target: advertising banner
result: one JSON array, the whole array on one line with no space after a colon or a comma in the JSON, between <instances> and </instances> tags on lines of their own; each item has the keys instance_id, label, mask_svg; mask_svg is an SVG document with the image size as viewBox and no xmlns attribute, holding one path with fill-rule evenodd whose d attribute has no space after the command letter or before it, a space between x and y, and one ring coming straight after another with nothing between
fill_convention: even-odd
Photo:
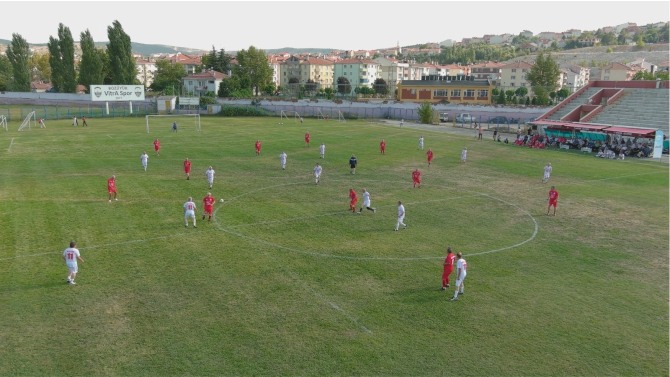
<instances>
[{"instance_id":1,"label":"advertising banner","mask_svg":"<svg viewBox=\"0 0 670 377\"><path fill-rule=\"evenodd\" d=\"M90 87L91 101L143 101L145 98L144 86L140 85L91 85Z\"/></svg>"},{"instance_id":2,"label":"advertising banner","mask_svg":"<svg viewBox=\"0 0 670 377\"><path fill-rule=\"evenodd\" d=\"M662 155L663 145L663 132L659 130L657 130L655 134L654 148L653 151L653 158L658 158L660 159Z\"/></svg>"}]
</instances>

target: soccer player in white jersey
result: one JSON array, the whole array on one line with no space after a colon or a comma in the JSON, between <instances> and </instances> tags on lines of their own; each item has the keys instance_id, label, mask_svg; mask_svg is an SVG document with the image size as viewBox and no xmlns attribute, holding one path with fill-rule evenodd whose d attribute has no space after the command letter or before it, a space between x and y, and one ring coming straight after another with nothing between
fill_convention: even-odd
<instances>
[{"instance_id":1,"label":"soccer player in white jersey","mask_svg":"<svg viewBox=\"0 0 670 377\"><path fill-rule=\"evenodd\" d=\"M419 149L423 150L424 148L424 140L423 136L420 136L419 141Z\"/></svg>"},{"instance_id":2,"label":"soccer player in white jersey","mask_svg":"<svg viewBox=\"0 0 670 377\"><path fill-rule=\"evenodd\" d=\"M398 201L398 212L397 223L395 228L394 231L398 231L400 225L403 225L404 229L406 229L407 225L403 223L403 222L405 215L405 209L401 201Z\"/></svg>"},{"instance_id":3,"label":"soccer player in white jersey","mask_svg":"<svg viewBox=\"0 0 670 377\"><path fill-rule=\"evenodd\" d=\"M552 169L551 163L548 163L547 166L544 167L544 175L542 181L544 183L548 183Z\"/></svg>"},{"instance_id":4,"label":"soccer player in white jersey","mask_svg":"<svg viewBox=\"0 0 670 377\"><path fill-rule=\"evenodd\" d=\"M145 171L147 170L147 165L149 156L147 154L145 150L141 156L142 165Z\"/></svg>"},{"instance_id":5,"label":"soccer player in white jersey","mask_svg":"<svg viewBox=\"0 0 670 377\"><path fill-rule=\"evenodd\" d=\"M286 161L287 157L286 153L282 151L283 152L279 155L281 167L282 167L282 170L285 170L286 165Z\"/></svg>"},{"instance_id":6,"label":"soccer player in white jersey","mask_svg":"<svg viewBox=\"0 0 670 377\"><path fill-rule=\"evenodd\" d=\"M466 163L467 153L467 149L465 146L461 154L461 163Z\"/></svg>"},{"instance_id":7,"label":"soccer player in white jersey","mask_svg":"<svg viewBox=\"0 0 670 377\"><path fill-rule=\"evenodd\" d=\"M362 197L363 195L363 204L358 213L358 214L362 214L363 207L367 208L369 210L374 212L372 213L376 213L376 209L375 208L371 208L370 194L365 188L361 191L363 192Z\"/></svg>"},{"instance_id":8,"label":"soccer player in white jersey","mask_svg":"<svg viewBox=\"0 0 670 377\"><path fill-rule=\"evenodd\" d=\"M212 187L215 175L215 171L213 170L212 166L209 166L209 169L205 172L208 180L210 190Z\"/></svg>"},{"instance_id":9,"label":"soccer player in white jersey","mask_svg":"<svg viewBox=\"0 0 670 377\"><path fill-rule=\"evenodd\" d=\"M456 268L457 270L456 288L454 294L455 295L451 298L451 302L457 300L459 294L464 294L464 280L466 276L467 264L466 260L462 258L462 253L458 252L456 256L457 258Z\"/></svg>"},{"instance_id":10,"label":"soccer player in white jersey","mask_svg":"<svg viewBox=\"0 0 670 377\"><path fill-rule=\"evenodd\" d=\"M319 147L320 158L325 158L325 145L323 142Z\"/></svg>"},{"instance_id":11,"label":"soccer player in white jersey","mask_svg":"<svg viewBox=\"0 0 670 377\"><path fill-rule=\"evenodd\" d=\"M322 172L322 168L319 163L317 163L314 169L315 181L316 185L317 184L319 183Z\"/></svg>"},{"instance_id":12,"label":"soccer player in white jersey","mask_svg":"<svg viewBox=\"0 0 670 377\"><path fill-rule=\"evenodd\" d=\"M75 281L76 275L78 271L78 266L77 261L85 262L80 256L80 252L76 247L76 242L72 241L69 248L65 249L62 256L65 261L68 268L68 273L67 282L72 285L76 284Z\"/></svg>"},{"instance_id":13,"label":"soccer player in white jersey","mask_svg":"<svg viewBox=\"0 0 670 377\"><path fill-rule=\"evenodd\" d=\"M183 206L184 210L184 215L185 225L188 229L188 219L189 217L193 219L193 224L194 228L197 228L195 214L196 206L192 199L192 197L189 197L187 201Z\"/></svg>"}]
</instances>

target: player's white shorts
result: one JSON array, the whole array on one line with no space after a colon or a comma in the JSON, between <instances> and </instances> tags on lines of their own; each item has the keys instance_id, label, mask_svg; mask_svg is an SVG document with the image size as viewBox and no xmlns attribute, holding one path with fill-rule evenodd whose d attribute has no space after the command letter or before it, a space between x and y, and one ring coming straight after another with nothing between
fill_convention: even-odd
<instances>
[{"instance_id":1,"label":"player's white shorts","mask_svg":"<svg viewBox=\"0 0 670 377\"><path fill-rule=\"evenodd\" d=\"M142 166L146 167L147 166L147 162L146 161L142 161Z\"/></svg>"},{"instance_id":2,"label":"player's white shorts","mask_svg":"<svg viewBox=\"0 0 670 377\"><path fill-rule=\"evenodd\" d=\"M212 178L208 178L208 183L212 184L214 179Z\"/></svg>"},{"instance_id":3,"label":"player's white shorts","mask_svg":"<svg viewBox=\"0 0 670 377\"><path fill-rule=\"evenodd\" d=\"M404 215L400 217L398 217L398 221L399 223L403 223L405 217Z\"/></svg>"},{"instance_id":4,"label":"player's white shorts","mask_svg":"<svg viewBox=\"0 0 670 377\"><path fill-rule=\"evenodd\" d=\"M464 280L466 277L466 275L463 275L461 278L456 281L456 287L459 287L462 283L463 285Z\"/></svg>"},{"instance_id":5,"label":"player's white shorts","mask_svg":"<svg viewBox=\"0 0 670 377\"><path fill-rule=\"evenodd\" d=\"M67 264L67 265L69 272L73 273L77 273L78 271L78 265L76 264Z\"/></svg>"},{"instance_id":6,"label":"player's white shorts","mask_svg":"<svg viewBox=\"0 0 670 377\"><path fill-rule=\"evenodd\" d=\"M283 165L287 164L286 163L286 160L280 160L280 164Z\"/></svg>"},{"instance_id":7,"label":"player's white shorts","mask_svg":"<svg viewBox=\"0 0 670 377\"><path fill-rule=\"evenodd\" d=\"M195 214L193 210L187 210L184 217L187 218L195 218Z\"/></svg>"},{"instance_id":8,"label":"player's white shorts","mask_svg":"<svg viewBox=\"0 0 670 377\"><path fill-rule=\"evenodd\" d=\"M544 179L549 179L550 177L550 173L545 173L544 175Z\"/></svg>"},{"instance_id":9,"label":"player's white shorts","mask_svg":"<svg viewBox=\"0 0 670 377\"><path fill-rule=\"evenodd\" d=\"M371 204L370 200L365 200L363 204L363 206L368 207L372 206L371 205Z\"/></svg>"},{"instance_id":10,"label":"player's white shorts","mask_svg":"<svg viewBox=\"0 0 670 377\"><path fill-rule=\"evenodd\" d=\"M318 179L320 179L320 175L322 174L319 173L315 173L315 177Z\"/></svg>"}]
</instances>

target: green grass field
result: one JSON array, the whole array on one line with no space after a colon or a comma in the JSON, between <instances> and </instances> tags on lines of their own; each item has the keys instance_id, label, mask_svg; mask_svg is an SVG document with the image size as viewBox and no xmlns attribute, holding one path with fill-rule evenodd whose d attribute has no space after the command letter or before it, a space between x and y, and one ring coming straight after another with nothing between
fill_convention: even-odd
<instances>
[{"instance_id":1,"label":"green grass field","mask_svg":"<svg viewBox=\"0 0 670 377\"><path fill-rule=\"evenodd\" d=\"M65 375L428 375L570 375L607 375L668 376L668 165L641 160L609 161L563 151L532 150L455 135L366 123L306 120L304 125L264 118L202 118L202 132L196 132L189 119L179 118L180 132L170 133L171 118L151 119L151 133L145 133L144 118L89 119L90 128L71 127L69 120L48 122L48 128L17 133L18 122L10 122L10 131L0 133L0 375L50 376ZM447 245L464 254L469 264L465 295L452 303L453 287L440 292L442 265ZM75 239L83 258L75 287L66 284L67 269L60 254ZM213 222L201 221L203 196L209 191L204 173L210 164L217 172L212 193L217 199ZM367 187L377 211L357 215L347 211L350 186L360 194ZM198 206L198 229L184 227L182 205L192 195ZM560 192L558 216L545 216L550 184ZM394 232L397 200L405 202L407 230ZM416 142L422 133L436 157L430 169ZM106 179L115 173L120 201L107 203ZM423 173L424 188L412 189L411 172L418 167ZM322 182L315 186L311 170L318 161L325 167ZM548 186L540 182L547 161L555 168ZM181 166L187 156L192 162L192 179L187 181ZM360 164L353 176L346 163L353 152ZM159 137L163 146L159 157L154 154L152 141ZM279 168L280 152L288 153L287 170ZM257 138L263 142L261 156L255 157L253 145ZM145 149L150 156L146 173L139 157ZM468 146L468 164L460 164L460 150ZM379 155L379 140L387 140L387 155ZM309 130L313 144L305 149L302 137ZM319 159L318 145L326 143L326 160Z\"/></svg>"}]
</instances>

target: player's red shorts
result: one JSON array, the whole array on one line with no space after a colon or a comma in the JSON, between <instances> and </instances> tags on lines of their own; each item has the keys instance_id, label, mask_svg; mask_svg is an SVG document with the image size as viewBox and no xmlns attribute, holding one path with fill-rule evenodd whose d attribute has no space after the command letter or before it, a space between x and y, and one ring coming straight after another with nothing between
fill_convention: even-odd
<instances>
[{"instance_id":1,"label":"player's red shorts","mask_svg":"<svg viewBox=\"0 0 670 377\"><path fill-rule=\"evenodd\" d=\"M310 138L306 137L305 140L305 142L309 143L310 142Z\"/></svg>"},{"instance_id":2,"label":"player's red shorts","mask_svg":"<svg viewBox=\"0 0 670 377\"><path fill-rule=\"evenodd\" d=\"M444 266L443 277L443 279L445 279L453 272L454 266L452 265L447 265L449 266Z\"/></svg>"},{"instance_id":3,"label":"player's red shorts","mask_svg":"<svg viewBox=\"0 0 670 377\"><path fill-rule=\"evenodd\" d=\"M186 173L190 173L191 167L190 169L190 165L189 167L184 167L185 174Z\"/></svg>"},{"instance_id":4,"label":"player's red shorts","mask_svg":"<svg viewBox=\"0 0 670 377\"><path fill-rule=\"evenodd\" d=\"M385 151L385 146L381 147L380 148L381 151Z\"/></svg>"},{"instance_id":5,"label":"player's red shorts","mask_svg":"<svg viewBox=\"0 0 670 377\"><path fill-rule=\"evenodd\" d=\"M550 200L549 202L549 206L553 206L556 207L557 205L557 200Z\"/></svg>"},{"instance_id":6,"label":"player's red shorts","mask_svg":"<svg viewBox=\"0 0 670 377\"><path fill-rule=\"evenodd\" d=\"M207 214L211 215L213 212L213 206L214 205L210 206L205 205L204 208L204 213Z\"/></svg>"},{"instance_id":7,"label":"player's red shorts","mask_svg":"<svg viewBox=\"0 0 670 377\"><path fill-rule=\"evenodd\" d=\"M432 161L433 157L431 156L427 158L429 159L428 160L429 162Z\"/></svg>"},{"instance_id":8,"label":"player's red shorts","mask_svg":"<svg viewBox=\"0 0 670 377\"><path fill-rule=\"evenodd\" d=\"M157 152L160 148L160 146L159 145L155 145L155 149Z\"/></svg>"},{"instance_id":9,"label":"player's red shorts","mask_svg":"<svg viewBox=\"0 0 670 377\"><path fill-rule=\"evenodd\" d=\"M117 190L115 188L111 189L113 188L108 188L109 195L110 194L116 194L117 192Z\"/></svg>"},{"instance_id":10,"label":"player's red shorts","mask_svg":"<svg viewBox=\"0 0 670 377\"><path fill-rule=\"evenodd\" d=\"M415 183L419 183L420 185L421 181L422 180L415 178L414 178L413 181Z\"/></svg>"},{"instance_id":11,"label":"player's red shorts","mask_svg":"<svg viewBox=\"0 0 670 377\"><path fill-rule=\"evenodd\" d=\"M355 198L350 201L350 205L354 206L357 203L358 199L359 198Z\"/></svg>"},{"instance_id":12,"label":"player's red shorts","mask_svg":"<svg viewBox=\"0 0 670 377\"><path fill-rule=\"evenodd\" d=\"M260 152L261 148L257 147L255 148L256 152Z\"/></svg>"}]
</instances>

